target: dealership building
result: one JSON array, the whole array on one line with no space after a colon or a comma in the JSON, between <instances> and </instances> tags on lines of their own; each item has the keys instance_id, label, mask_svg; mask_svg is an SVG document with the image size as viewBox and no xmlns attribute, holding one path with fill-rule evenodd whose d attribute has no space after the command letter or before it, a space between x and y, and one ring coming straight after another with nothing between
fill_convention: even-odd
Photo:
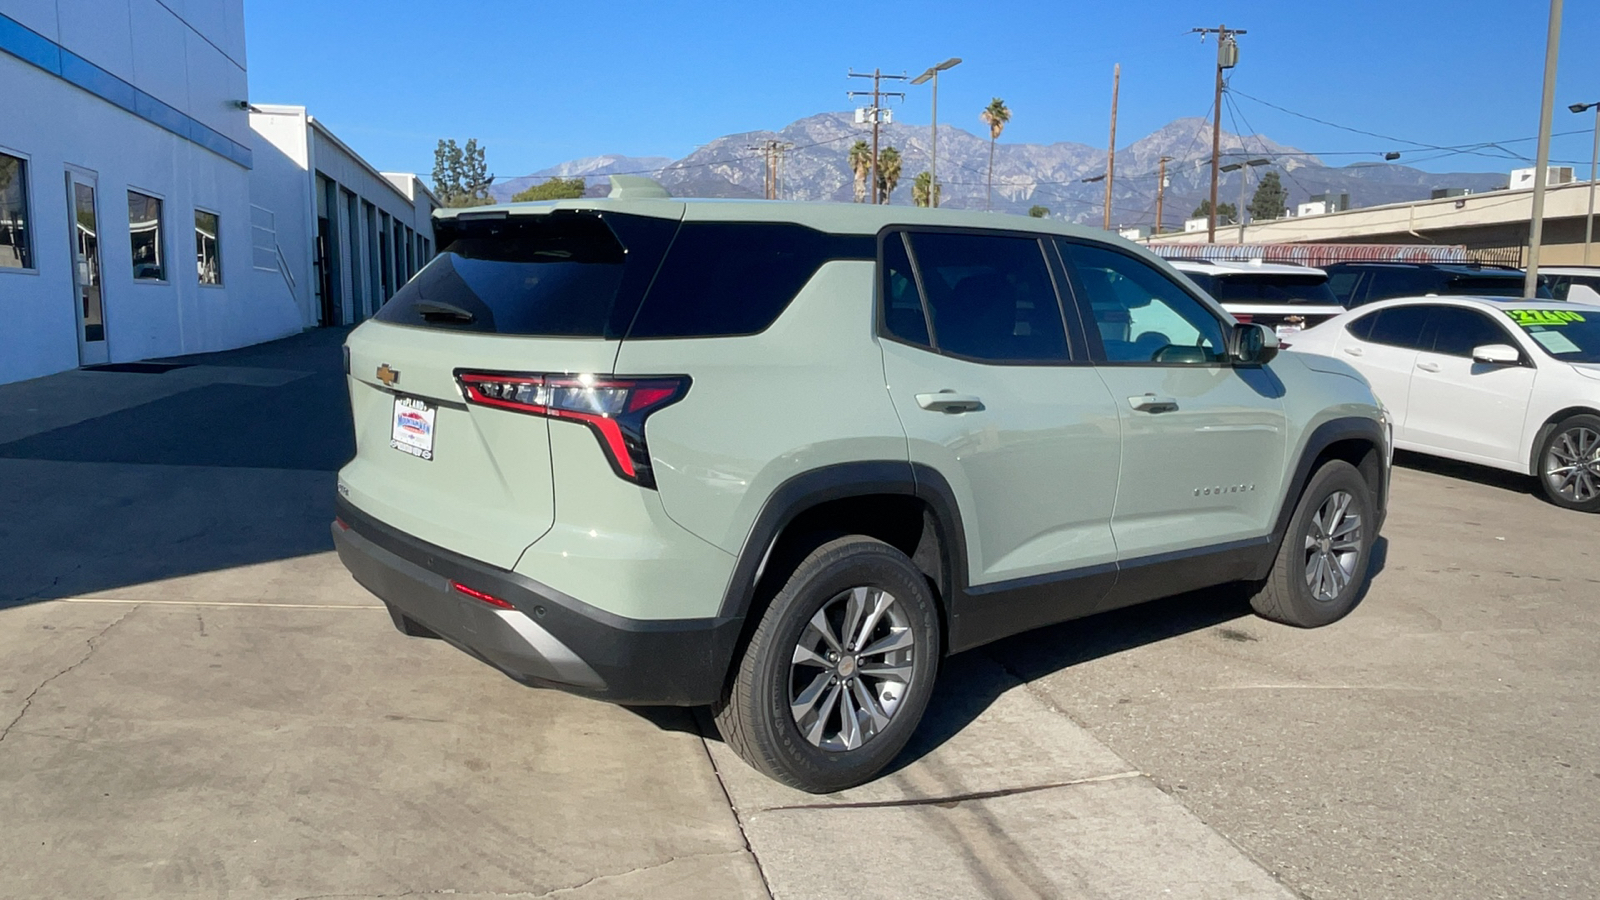
<instances>
[{"instance_id":1,"label":"dealership building","mask_svg":"<svg viewBox=\"0 0 1600 900\"><path fill-rule=\"evenodd\" d=\"M0 195L0 384L86 366L233 348L297 333L308 327L357 321L376 307L433 253L429 215L437 203L413 175L380 175L309 115L249 104L243 0L0 0ZM284 119L299 121L303 140L296 142Z\"/></svg>"}]
</instances>

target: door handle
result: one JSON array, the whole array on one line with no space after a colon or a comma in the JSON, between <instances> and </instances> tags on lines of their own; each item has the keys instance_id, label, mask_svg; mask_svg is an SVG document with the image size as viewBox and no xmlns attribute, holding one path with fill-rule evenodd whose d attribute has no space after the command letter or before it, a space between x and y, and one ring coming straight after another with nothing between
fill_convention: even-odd
<instances>
[{"instance_id":1,"label":"door handle","mask_svg":"<svg viewBox=\"0 0 1600 900\"><path fill-rule=\"evenodd\" d=\"M957 413L982 410L985 406L979 396L967 394L958 394L948 389L935 393L919 393L914 396L920 408L936 412Z\"/></svg>"},{"instance_id":2,"label":"door handle","mask_svg":"<svg viewBox=\"0 0 1600 900\"><path fill-rule=\"evenodd\" d=\"M1170 397L1158 396L1152 393L1147 393L1142 395L1129 397L1128 401L1134 411L1143 411L1153 413L1176 411L1179 407L1176 399Z\"/></svg>"},{"instance_id":3,"label":"door handle","mask_svg":"<svg viewBox=\"0 0 1600 900\"><path fill-rule=\"evenodd\" d=\"M1417 368L1425 372L1436 373L1440 371L1440 366L1436 363L1429 361L1420 361L1416 363Z\"/></svg>"},{"instance_id":4,"label":"door handle","mask_svg":"<svg viewBox=\"0 0 1600 900\"><path fill-rule=\"evenodd\" d=\"M1363 356L1364 352L1361 347L1353 346L1347 346L1341 349L1348 355L1358 357Z\"/></svg>"}]
</instances>

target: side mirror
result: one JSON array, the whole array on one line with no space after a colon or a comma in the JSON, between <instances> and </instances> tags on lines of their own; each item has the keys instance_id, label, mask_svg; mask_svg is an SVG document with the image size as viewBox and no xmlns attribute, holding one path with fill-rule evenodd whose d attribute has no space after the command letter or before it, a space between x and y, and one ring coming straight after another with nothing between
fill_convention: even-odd
<instances>
[{"instance_id":1,"label":"side mirror","mask_svg":"<svg viewBox=\"0 0 1600 900\"><path fill-rule=\"evenodd\" d=\"M1475 363L1494 365L1518 365L1522 361L1521 353L1515 348L1506 344L1489 344L1475 347L1472 352L1472 357Z\"/></svg>"},{"instance_id":2,"label":"side mirror","mask_svg":"<svg viewBox=\"0 0 1600 900\"><path fill-rule=\"evenodd\" d=\"M1276 332L1261 324L1237 324L1233 332L1231 356L1238 365L1263 365L1271 361L1278 353L1280 345Z\"/></svg>"}]
</instances>

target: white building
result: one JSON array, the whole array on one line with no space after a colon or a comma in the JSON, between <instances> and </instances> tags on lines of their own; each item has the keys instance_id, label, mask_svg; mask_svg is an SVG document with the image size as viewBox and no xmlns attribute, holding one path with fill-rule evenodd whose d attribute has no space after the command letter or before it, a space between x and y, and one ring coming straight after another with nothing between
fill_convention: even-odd
<instances>
[{"instance_id":1,"label":"white building","mask_svg":"<svg viewBox=\"0 0 1600 900\"><path fill-rule=\"evenodd\" d=\"M414 174L378 172L302 107L252 105L249 120L254 136L255 164L251 179L253 276L260 296L293 304L303 326L355 323L372 314L434 254L431 214L441 204Z\"/></svg>"},{"instance_id":2,"label":"white building","mask_svg":"<svg viewBox=\"0 0 1600 900\"><path fill-rule=\"evenodd\" d=\"M301 110L254 116L265 131L251 129L242 0L0 0L0 322L0 384L83 366L233 348L297 333L305 327L358 320L380 303L433 253L428 216L437 202L412 175L381 176Z\"/></svg>"},{"instance_id":3,"label":"white building","mask_svg":"<svg viewBox=\"0 0 1600 900\"><path fill-rule=\"evenodd\" d=\"M250 289L250 141L242 0L174 4L149 0L0 0L0 228L0 383L87 365L229 348L297 332L301 323L292 306L257 297Z\"/></svg>"}]
</instances>

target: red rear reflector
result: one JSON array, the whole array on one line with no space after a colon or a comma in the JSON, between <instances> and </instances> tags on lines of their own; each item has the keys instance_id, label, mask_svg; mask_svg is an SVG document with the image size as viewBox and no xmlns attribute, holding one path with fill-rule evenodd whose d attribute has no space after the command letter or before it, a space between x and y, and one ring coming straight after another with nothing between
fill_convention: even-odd
<instances>
[{"instance_id":1,"label":"red rear reflector","mask_svg":"<svg viewBox=\"0 0 1600 900\"><path fill-rule=\"evenodd\" d=\"M341 531L347 531L351 528L347 523L340 518L336 516L334 523Z\"/></svg>"},{"instance_id":2,"label":"red rear reflector","mask_svg":"<svg viewBox=\"0 0 1600 900\"><path fill-rule=\"evenodd\" d=\"M450 581L451 586L455 591L473 598L495 607L514 610L516 606L504 600L486 593L475 590L455 581Z\"/></svg>"}]
</instances>

